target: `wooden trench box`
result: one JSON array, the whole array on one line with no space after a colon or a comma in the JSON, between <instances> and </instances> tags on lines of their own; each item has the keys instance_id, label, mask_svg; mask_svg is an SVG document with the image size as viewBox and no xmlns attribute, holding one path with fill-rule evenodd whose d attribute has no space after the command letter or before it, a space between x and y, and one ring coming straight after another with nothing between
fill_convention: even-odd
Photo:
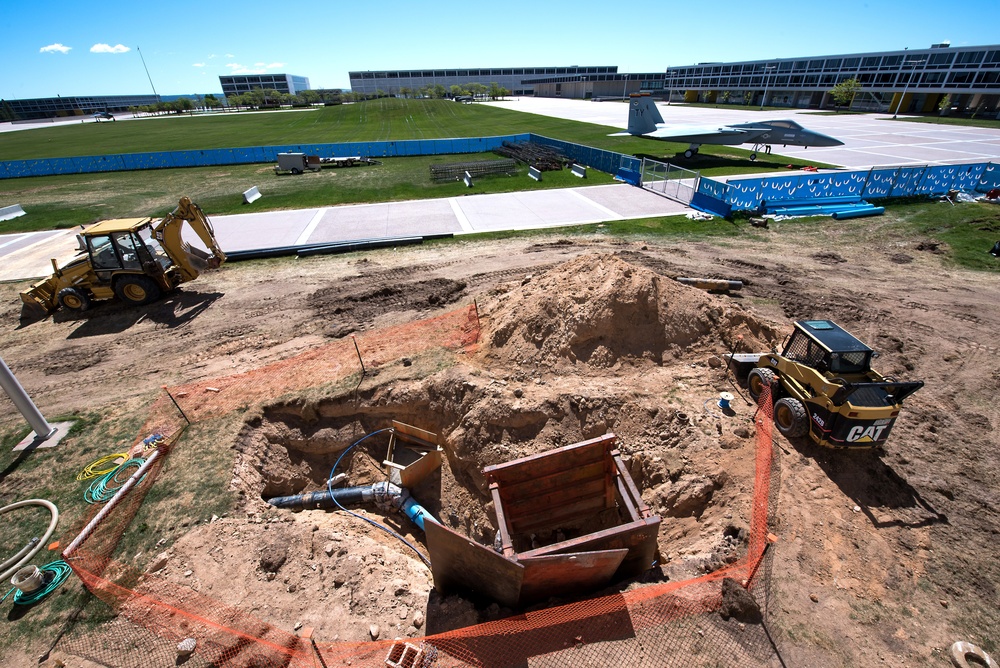
<instances>
[{"instance_id":1,"label":"wooden trench box","mask_svg":"<svg viewBox=\"0 0 1000 668\"><path fill-rule=\"evenodd\" d=\"M442 525L428 522L425 527L435 586L443 594L469 590L491 598L510 608L555 596L599 589L614 580L637 576L654 565L660 518L644 503L615 446L617 436L610 434L483 469L496 511L500 553Z\"/></svg>"}]
</instances>

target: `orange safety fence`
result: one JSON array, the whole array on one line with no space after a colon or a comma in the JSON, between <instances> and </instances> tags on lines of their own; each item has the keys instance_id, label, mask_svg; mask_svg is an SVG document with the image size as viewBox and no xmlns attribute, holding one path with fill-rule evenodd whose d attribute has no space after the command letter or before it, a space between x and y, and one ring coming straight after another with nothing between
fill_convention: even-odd
<instances>
[{"instance_id":1,"label":"orange safety fence","mask_svg":"<svg viewBox=\"0 0 1000 668\"><path fill-rule=\"evenodd\" d=\"M93 642L86 634L70 634L62 641L67 650L112 665L162 665L175 659L176 643L188 637L197 640L197 665L302 667L363 666L399 668L424 668L450 666L633 666L750 665L767 662L775 651L762 625L724 621L717 612L722 601L722 580L732 577L760 600L767 596L769 521L776 499L770 390L765 388L756 417L755 478L746 553L736 563L696 579L647 585L612 595L524 613L500 620L420 638L357 643L309 641L184 586L111 559L186 423L178 408L193 422L279 398L324 382L335 382L361 372L358 350L367 370L438 347L468 351L478 340L478 319L473 305L435 318L359 335L355 341L341 340L248 373L172 388L155 403L136 443L154 431L166 437L160 447L163 455L134 489L92 532L68 562L90 592L109 605L117 617L101 629L112 637ZM129 634L147 637L150 650L142 657L122 658L122 646L130 645Z\"/></svg>"}]
</instances>

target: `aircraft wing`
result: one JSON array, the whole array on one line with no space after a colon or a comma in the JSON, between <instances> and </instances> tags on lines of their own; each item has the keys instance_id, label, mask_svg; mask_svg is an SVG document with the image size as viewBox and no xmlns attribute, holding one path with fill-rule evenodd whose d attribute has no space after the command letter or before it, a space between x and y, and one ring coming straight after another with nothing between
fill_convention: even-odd
<instances>
[{"instance_id":1,"label":"aircraft wing","mask_svg":"<svg viewBox=\"0 0 1000 668\"><path fill-rule=\"evenodd\" d=\"M755 135L765 130L750 129L725 126L658 126L656 130L643 134L642 136L661 140L702 144L736 145L751 141Z\"/></svg>"}]
</instances>

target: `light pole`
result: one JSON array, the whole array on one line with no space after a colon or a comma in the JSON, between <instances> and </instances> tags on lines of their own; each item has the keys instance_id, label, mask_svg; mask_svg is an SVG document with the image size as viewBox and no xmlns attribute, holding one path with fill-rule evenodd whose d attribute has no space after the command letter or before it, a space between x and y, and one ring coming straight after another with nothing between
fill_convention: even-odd
<instances>
[{"instance_id":1,"label":"light pole","mask_svg":"<svg viewBox=\"0 0 1000 668\"><path fill-rule=\"evenodd\" d=\"M672 89L673 71L669 66L667 71L668 81L668 92L667 105L669 106L671 102L672 94Z\"/></svg>"},{"instance_id":2,"label":"light pole","mask_svg":"<svg viewBox=\"0 0 1000 668\"><path fill-rule=\"evenodd\" d=\"M766 100L766 96L768 87L768 83L769 71L776 69L776 66L765 66L765 76L764 78L765 82L765 86L761 104L760 109L762 111Z\"/></svg>"},{"instance_id":3,"label":"light pole","mask_svg":"<svg viewBox=\"0 0 1000 668\"><path fill-rule=\"evenodd\" d=\"M897 104L896 109L892 117L895 120L907 91L911 79L912 79L916 66L925 62L925 60L918 60L916 61L905 61L902 65L909 64L913 65L910 76L908 77L902 94Z\"/></svg>"}]
</instances>

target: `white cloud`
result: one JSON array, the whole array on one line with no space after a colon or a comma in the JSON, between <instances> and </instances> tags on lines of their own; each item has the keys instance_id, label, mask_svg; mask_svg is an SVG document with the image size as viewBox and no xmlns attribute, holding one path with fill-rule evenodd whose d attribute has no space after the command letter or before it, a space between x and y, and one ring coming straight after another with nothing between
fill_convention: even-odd
<instances>
[{"instance_id":1,"label":"white cloud","mask_svg":"<svg viewBox=\"0 0 1000 668\"><path fill-rule=\"evenodd\" d=\"M129 52L130 48L119 43L113 46L105 43L99 43L94 45L90 48L90 52L95 53L109 53L116 54Z\"/></svg>"},{"instance_id":2,"label":"white cloud","mask_svg":"<svg viewBox=\"0 0 1000 668\"><path fill-rule=\"evenodd\" d=\"M195 63L191 66L199 68L205 67L205 63Z\"/></svg>"},{"instance_id":3,"label":"white cloud","mask_svg":"<svg viewBox=\"0 0 1000 668\"><path fill-rule=\"evenodd\" d=\"M66 46L60 43L55 43L40 48L39 53L52 53L57 52L65 54L69 52L72 47Z\"/></svg>"},{"instance_id":4,"label":"white cloud","mask_svg":"<svg viewBox=\"0 0 1000 668\"><path fill-rule=\"evenodd\" d=\"M215 54L210 54L208 57L208 59L213 59L219 57Z\"/></svg>"},{"instance_id":5,"label":"white cloud","mask_svg":"<svg viewBox=\"0 0 1000 668\"><path fill-rule=\"evenodd\" d=\"M266 70L259 68L253 68L236 63L227 63L225 67L230 68L232 74L262 74L266 73Z\"/></svg>"},{"instance_id":6,"label":"white cloud","mask_svg":"<svg viewBox=\"0 0 1000 668\"><path fill-rule=\"evenodd\" d=\"M272 63L257 62L252 66L247 66L237 63L228 63L224 66L231 69L231 74L264 74L269 71L284 67L285 63L276 62Z\"/></svg>"},{"instance_id":7,"label":"white cloud","mask_svg":"<svg viewBox=\"0 0 1000 668\"><path fill-rule=\"evenodd\" d=\"M227 58L233 58L235 57L234 54L226 53L225 56Z\"/></svg>"}]
</instances>

